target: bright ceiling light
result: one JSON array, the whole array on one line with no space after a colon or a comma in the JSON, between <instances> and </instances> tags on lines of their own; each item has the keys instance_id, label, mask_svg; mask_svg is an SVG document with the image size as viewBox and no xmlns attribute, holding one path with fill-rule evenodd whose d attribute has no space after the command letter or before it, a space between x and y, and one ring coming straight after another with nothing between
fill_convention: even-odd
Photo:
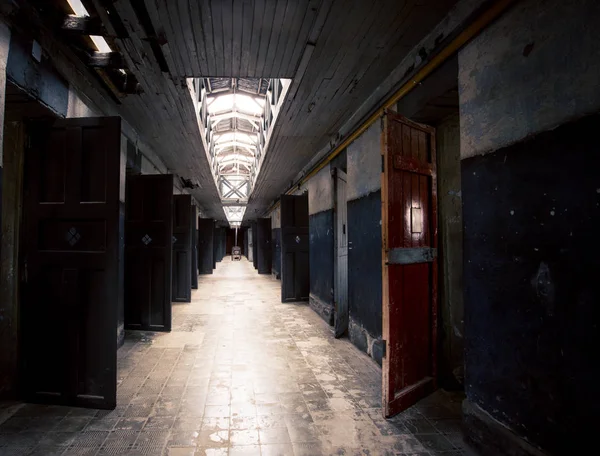
<instances>
[{"instance_id":1,"label":"bright ceiling light","mask_svg":"<svg viewBox=\"0 0 600 456\"><path fill-rule=\"evenodd\" d=\"M112 50L106 41L102 36L93 35L89 35L98 52L107 53L112 52ZM81 0L67 0L68 3L72 10L74 15L80 16L84 16L86 17L90 15L87 10L82 3Z\"/></svg>"},{"instance_id":2,"label":"bright ceiling light","mask_svg":"<svg viewBox=\"0 0 600 456\"><path fill-rule=\"evenodd\" d=\"M78 16L89 16L88 12L82 3L81 0L66 0L73 11L74 14Z\"/></svg>"},{"instance_id":3,"label":"bright ceiling light","mask_svg":"<svg viewBox=\"0 0 600 456\"><path fill-rule=\"evenodd\" d=\"M92 41L97 49L98 52L104 53L108 53L112 52L112 50L106 41L102 36L90 35L90 37Z\"/></svg>"},{"instance_id":4,"label":"bright ceiling light","mask_svg":"<svg viewBox=\"0 0 600 456\"><path fill-rule=\"evenodd\" d=\"M208 106L208 112L212 114L233 111L237 111L252 115L258 115L262 114L264 104L264 100L256 100L249 96L236 93L232 94L220 95L214 98Z\"/></svg>"}]
</instances>

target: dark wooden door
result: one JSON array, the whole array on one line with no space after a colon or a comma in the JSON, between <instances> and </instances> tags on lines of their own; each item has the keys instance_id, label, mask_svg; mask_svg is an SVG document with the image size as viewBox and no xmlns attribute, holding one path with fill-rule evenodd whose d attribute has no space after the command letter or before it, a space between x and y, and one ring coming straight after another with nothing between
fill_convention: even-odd
<instances>
[{"instance_id":1,"label":"dark wooden door","mask_svg":"<svg viewBox=\"0 0 600 456\"><path fill-rule=\"evenodd\" d=\"M348 239L347 216L346 177L346 173L337 167L334 174L335 184L335 275L335 286L334 290L335 302L335 337L340 337L347 332L349 323L348 292Z\"/></svg>"},{"instance_id":2,"label":"dark wooden door","mask_svg":"<svg viewBox=\"0 0 600 456\"><path fill-rule=\"evenodd\" d=\"M29 401L109 409L116 406L117 303L122 302L122 270L119 266L119 256L123 249L120 196L123 186L121 171L126 165L121 161L120 140L120 117L57 120L53 123L31 123L29 131L30 145L26 154L23 224L21 304L22 394Z\"/></svg>"},{"instance_id":3,"label":"dark wooden door","mask_svg":"<svg viewBox=\"0 0 600 456\"><path fill-rule=\"evenodd\" d=\"M198 256L197 239L198 235L197 228L197 210L196 206L191 206L190 210L191 216L190 214L191 237L192 241L191 248L191 259L192 257L191 272L192 281L191 285L192 289L198 289Z\"/></svg>"},{"instance_id":4,"label":"dark wooden door","mask_svg":"<svg viewBox=\"0 0 600 456\"><path fill-rule=\"evenodd\" d=\"M258 231L257 227L257 223L258 222L254 221L251 226L252 226L252 230L253 242L252 247L253 251L252 256L253 265L255 269L258 269L258 246L257 231Z\"/></svg>"},{"instance_id":5,"label":"dark wooden door","mask_svg":"<svg viewBox=\"0 0 600 456\"><path fill-rule=\"evenodd\" d=\"M190 218L191 214L191 195L173 195L173 231L172 288L172 301L179 302L190 302L191 298L192 276L191 272L192 266L192 227Z\"/></svg>"},{"instance_id":6,"label":"dark wooden door","mask_svg":"<svg viewBox=\"0 0 600 456\"><path fill-rule=\"evenodd\" d=\"M386 344L386 351L383 360L383 405L386 416L391 416L407 408L436 388L437 281L437 241L435 131L431 127L418 124L389 111L384 118L384 130L382 136L384 171L382 175L382 200L383 338Z\"/></svg>"},{"instance_id":7,"label":"dark wooden door","mask_svg":"<svg viewBox=\"0 0 600 456\"><path fill-rule=\"evenodd\" d=\"M257 265L259 274L271 274L272 257L271 248L271 218L261 218L257 220L257 248L258 258Z\"/></svg>"},{"instance_id":8,"label":"dark wooden door","mask_svg":"<svg viewBox=\"0 0 600 456\"><path fill-rule=\"evenodd\" d=\"M281 264L282 296L282 302L308 300L310 287L309 278L309 227L308 194L298 195L281 195L281 238L282 260Z\"/></svg>"},{"instance_id":9,"label":"dark wooden door","mask_svg":"<svg viewBox=\"0 0 600 456\"><path fill-rule=\"evenodd\" d=\"M212 274L214 267L213 256L214 258L214 249L213 245L214 235L214 220L210 219L200 218L198 220L198 252L199 274Z\"/></svg>"},{"instance_id":10,"label":"dark wooden door","mask_svg":"<svg viewBox=\"0 0 600 456\"><path fill-rule=\"evenodd\" d=\"M172 249L173 175L129 175L127 179L126 212L125 221L125 326L129 329L160 331L171 331L171 307Z\"/></svg>"}]
</instances>

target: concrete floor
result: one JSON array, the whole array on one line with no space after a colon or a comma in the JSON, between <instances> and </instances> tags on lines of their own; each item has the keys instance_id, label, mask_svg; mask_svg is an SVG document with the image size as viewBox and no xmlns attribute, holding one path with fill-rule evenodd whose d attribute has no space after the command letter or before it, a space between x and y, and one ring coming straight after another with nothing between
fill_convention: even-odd
<instances>
[{"instance_id":1,"label":"concrete floor","mask_svg":"<svg viewBox=\"0 0 600 456\"><path fill-rule=\"evenodd\" d=\"M247 260L232 262L227 258L218 265L214 275L200 277L198 290L194 290L191 303L173 305L173 329L171 333L129 333L118 355L118 406L113 412L26 404L0 425L0 455L178 455L296 455L466 455L460 434L460 396L440 391L392 420L383 420L380 406L381 372L376 364L347 341L334 339L330 329L306 304L280 304L280 282L268 276L259 276Z\"/></svg>"}]
</instances>

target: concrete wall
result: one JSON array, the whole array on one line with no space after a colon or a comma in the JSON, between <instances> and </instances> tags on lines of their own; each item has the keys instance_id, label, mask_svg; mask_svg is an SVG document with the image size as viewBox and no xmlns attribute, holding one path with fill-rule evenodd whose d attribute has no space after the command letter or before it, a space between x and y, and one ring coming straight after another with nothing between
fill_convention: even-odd
<instances>
[{"instance_id":1,"label":"concrete wall","mask_svg":"<svg viewBox=\"0 0 600 456\"><path fill-rule=\"evenodd\" d=\"M571 119L596 112L600 109L596 78L600 73L600 47L596 27L600 5L592 0L521 1L504 18L496 23L460 52L461 154L462 158L488 153L521 140L538 132L551 129Z\"/></svg>"},{"instance_id":2,"label":"concrete wall","mask_svg":"<svg viewBox=\"0 0 600 456\"><path fill-rule=\"evenodd\" d=\"M334 239L333 216L333 199L334 193L332 173L328 164L308 181L309 225L309 253L310 275L310 289L309 304L328 324L333 324L334 315L333 311L334 301L333 293L334 281Z\"/></svg>"},{"instance_id":3,"label":"concrete wall","mask_svg":"<svg viewBox=\"0 0 600 456\"><path fill-rule=\"evenodd\" d=\"M381 124L376 122L347 148L347 192L348 240L349 244L348 265L349 337L355 345L381 363L382 308L381 233L381 150L380 142Z\"/></svg>"},{"instance_id":4,"label":"concrete wall","mask_svg":"<svg viewBox=\"0 0 600 456\"><path fill-rule=\"evenodd\" d=\"M33 98L49 108L62 118L67 115L69 96L69 85L67 81L55 68L48 59L44 58L39 62L31 56L32 40L14 33L11 36L9 57L6 70L8 78L16 85L24 90Z\"/></svg>"},{"instance_id":5,"label":"concrete wall","mask_svg":"<svg viewBox=\"0 0 600 456\"><path fill-rule=\"evenodd\" d=\"M539 448L551 454L582 454L595 443L595 418L600 412L600 395L594 383L598 372L599 321L598 304L600 297L597 274L600 269L598 233L600 229L600 182L597 132L600 116L594 114L600 109L600 41L596 38L600 14L600 4L594 0L522 0L460 52L459 59L462 177L464 232L466 411L468 438L486 454L539 454Z\"/></svg>"}]
</instances>

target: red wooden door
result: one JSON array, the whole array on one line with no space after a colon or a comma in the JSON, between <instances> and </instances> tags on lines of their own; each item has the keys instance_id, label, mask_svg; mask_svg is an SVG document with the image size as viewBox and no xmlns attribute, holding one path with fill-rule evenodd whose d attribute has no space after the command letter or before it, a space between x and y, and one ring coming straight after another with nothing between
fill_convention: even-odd
<instances>
[{"instance_id":1,"label":"red wooden door","mask_svg":"<svg viewBox=\"0 0 600 456\"><path fill-rule=\"evenodd\" d=\"M119 264L123 233L120 221L120 196L124 183L121 178L120 117L64 119L53 122L34 122L29 127L30 146L26 154L23 221L22 281L21 292L22 393L29 401L109 409L116 406L117 307L122 298L122 269Z\"/></svg>"},{"instance_id":2,"label":"red wooden door","mask_svg":"<svg viewBox=\"0 0 600 456\"><path fill-rule=\"evenodd\" d=\"M383 405L386 417L399 413L433 391L436 387L437 251L435 130L428 126L418 124L392 112L386 112L382 137L382 147L384 170L382 178L383 337L386 342L386 350L383 360Z\"/></svg>"}]
</instances>

